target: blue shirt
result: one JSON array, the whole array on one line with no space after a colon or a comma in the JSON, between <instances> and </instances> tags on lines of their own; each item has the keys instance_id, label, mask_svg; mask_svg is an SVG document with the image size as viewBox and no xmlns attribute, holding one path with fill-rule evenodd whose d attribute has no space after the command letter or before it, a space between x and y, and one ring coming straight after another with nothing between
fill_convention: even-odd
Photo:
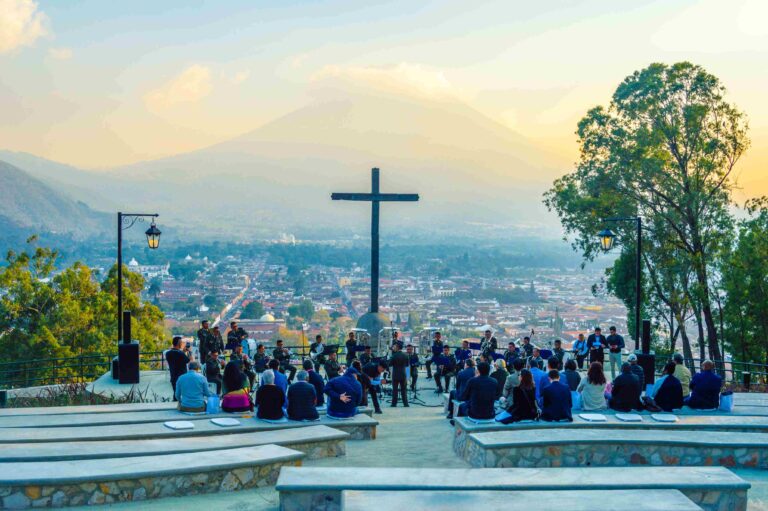
<instances>
[{"instance_id":1,"label":"blue shirt","mask_svg":"<svg viewBox=\"0 0 768 511\"><path fill-rule=\"evenodd\" d=\"M272 372L274 372L275 380L275 385L281 389L284 395L287 395L288 383L287 377L282 373L276 370Z\"/></svg>"},{"instance_id":2,"label":"blue shirt","mask_svg":"<svg viewBox=\"0 0 768 511\"><path fill-rule=\"evenodd\" d=\"M455 351L455 357L458 362L462 362L471 358L471 351L468 349L457 348Z\"/></svg>"},{"instance_id":3,"label":"blue shirt","mask_svg":"<svg viewBox=\"0 0 768 511\"><path fill-rule=\"evenodd\" d=\"M203 408L206 404L205 398L211 395L206 378L196 371L192 371L184 374L177 379L175 396L184 408Z\"/></svg>"},{"instance_id":4,"label":"blue shirt","mask_svg":"<svg viewBox=\"0 0 768 511\"><path fill-rule=\"evenodd\" d=\"M541 406L541 390L550 384L549 379L547 373L540 369L536 367L532 367L530 370L532 374L535 386L536 399Z\"/></svg>"}]
</instances>

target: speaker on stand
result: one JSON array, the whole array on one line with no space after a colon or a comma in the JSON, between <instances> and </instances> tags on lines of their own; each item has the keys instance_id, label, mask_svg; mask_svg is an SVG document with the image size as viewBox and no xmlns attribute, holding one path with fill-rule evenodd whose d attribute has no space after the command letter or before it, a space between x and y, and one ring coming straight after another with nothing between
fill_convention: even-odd
<instances>
[{"instance_id":1,"label":"speaker on stand","mask_svg":"<svg viewBox=\"0 0 768 511\"><path fill-rule=\"evenodd\" d=\"M124 338L118 347L118 380L120 384L138 384L140 380L139 353L139 342L131 340L131 315L130 311L123 311L123 330Z\"/></svg>"}]
</instances>

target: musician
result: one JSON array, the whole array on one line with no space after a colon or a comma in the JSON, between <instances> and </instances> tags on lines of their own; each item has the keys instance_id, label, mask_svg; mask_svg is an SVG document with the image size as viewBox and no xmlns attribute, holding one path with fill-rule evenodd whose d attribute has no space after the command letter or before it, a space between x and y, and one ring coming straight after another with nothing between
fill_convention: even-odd
<instances>
[{"instance_id":1,"label":"musician","mask_svg":"<svg viewBox=\"0 0 768 511\"><path fill-rule=\"evenodd\" d=\"M278 339L276 343L277 347L273 351L273 359L279 361L279 371L284 374L288 371L288 384L291 383L297 371L295 367L290 364L291 354L290 350L284 347L284 344L282 340Z\"/></svg>"},{"instance_id":2,"label":"musician","mask_svg":"<svg viewBox=\"0 0 768 511\"><path fill-rule=\"evenodd\" d=\"M557 358L558 362L559 362L557 370L562 370L566 353L566 352L562 347L562 342L559 338L554 341L553 353L553 357Z\"/></svg>"},{"instance_id":3,"label":"musician","mask_svg":"<svg viewBox=\"0 0 768 511\"><path fill-rule=\"evenodd\" d=\"M326 375L328 381L340 375L341 366L337 359L337 352L331 352L327 361L325 362L324 367Z\"/></svg>"},{"instance_id":4,"label":"musician","mask_svg":"<svg viewBox=\"0 0 768 511\"><path fill-rule=\"evenodd\" d=\"M508 342L508 348L504 351L503 357L508 368L512 368L515 360L518 358L518 351L513 341Z\"/></svg>"},{"instance_id":5,"label":"musician","mask_svg":"<svg viewBox=\"0 0 768 511\"><path fill-rule=\"evenodd\" d=\"M221 328L217 325L212 328L213 343L212 345L221 355L225 349L225 345L220 329Z\"/></svg>"},{"instance_id":6,"label":"musician","mask_svg":"<svg viewBox=\"0 0 768 511\"><path fill-rule=\"evenodd\" d=\"M414 352L414 346L410 344L406 347L406 353L409 359L410 377L410 389L415 392L418 378L418 371L420 364L419 358L418 354Z\"/></svg>"},{"instance_id":7,"label":"musician","mask_svg":"<svg viewBox=\"0 0 768 511\"><path fill-rule=\"evenodd\" d=\"M456 349L454 353L457 363L457 370L463 369L467 360L468 360L473 356L469 347L469 342L465 340L466 341L462 341L462 346Z\"/></svg>"},{"instance_id":8,"label":"musician","mask_svg":"<svg viewBox=\"0 0 768 511\"><path fill-rule=\"evenodd\" d=\"M496 351L498 347L498 342L496 338L492 335L492 331L489 329L484 332L484 337L480 341L481 345L480 350L483 355L486 355L486 359L492 360L492 356Z\"/></svg>"},{"instance_id":9,"label":"musician","mask_svg":"<svg viewBox=\"0 0 768 511\"><path fill-rule=\"evenodd\" d=\"M531 341L530 336L524 336L522 344L521 349L526 360L532 356L533 350L533 346L530 341Z\"/></svg>"},{"instance_id":10,"label":"musician","mask_svg":"<svg viewBox=\"0 0 768 511\"><path fill-rule=\"evenodd\" d=\"M230 350L234 350L237 345L242 346L242 340L247 337L247 335L244 329L238 327L237 321L232 321L230 324L230 330L227 335L227 343L225 349Z\"/></svg>"},{"instance_id":11,"label":"musician","mask_svg":"<svg viewBox=\"0 0 768 511\"><path fill-rule=\"evenodd\" d=\"M209 328L209 321L204 319L201 323L201 328L197 331L198 345L198 349L200 357L200 361L204 364L206 363L208 355L212 351L214 339L211 331Z\"/></svg>"},{"instance_id":12,"label":"musician","mask_svg":"<svg viewBox=\"0 0 768 511\"><path fill-rule=\"evenodd\" d=\"M437 392L441 393L449 391L451 377L455 375L457 365L455 356L450 353L450 347L447 345L443 345L443 352L435 362L437 367L434 377L437 387ZM441 377L445 384L445 390L443 390L443 386L441 382Z\"/></svg>"},{"instance_id":13,"label":"musician","mask_svg":"<svg viewBox=\"0 0 768 511\"><path fill-rule=\"evenodd\" d=\"M315 339L315 342L310 345L310 357L314 363L315 371L319 373L320 367L325 364L326 358L325 353L325 347L322 336L318 334Z\"/></svg>"},{"instance_id":14,"label":"musician","mask_svg":"<svg viewBox=\"0 0 768 511\"><path fill-rule=\"evenodd\" d=\"M442 356L443 350L443 343L440 332L435 332L434 335L433 343L431 348L432 356L426 360L425 364L427 371L427 378L432 379L432 374L431 367L433 362L436 363L437 359Z\"/></svg>"},{"instance_id":15,"label":"musician","mask_svg":"<svg viewBox=\"0 0 768 511\"><path fill-rule=\"evenodd\" d=\"M533 367L537 367L541 370L544 366L544 361L540 354L540 349L537 347L532 347L532 355L528 359L528 366L532 368Z\"/></svg>"},{"instance_id":16,"label":"musician","mask_svg":"<svg viewBox=\"0 0 768 511\"><path fill-rule=\"evenodd\" d=\"M352 367L352 362L356 357L356 351L357 343L355 335L355 332L351 331L345 344L346 348L346 363L348 367Z\"/></svg>"},{"instance_id":17,"label":"musician","mask_svg":"<svg viewBox=\"0 0 768 511\"><path fill-rule=\"evenodd\" d=\"M230 361L237 363L242 373L243 373L247 376L250 383L250 388L253 388L255 377L255 373L253 370L253 364L249 357L243 353L243 348L241 344L237 344L230 356Z\"/></svg>"},{"instance_id":18,"label":"musician","mask_svg":"<svg viewBox=\"0 0 768 511\"><path fill-rule=\"evenodd\" d=\"M254 371L258 374L262 373L266 370L268 366L269 358L266 354L265 347L262 343L257 346L257 351L252 358L253 358Z\"/></svg>"},{"instance_id":19,"label":"musician","mask_svg":"<svg viewBox=\"0 0 768 511\"><path fill-rule=\"evenodd\" d=\"M365 346L364 352L359 356L359 360L360 360L362 366L364 367L369 364L373 361L372 350L371 346Z\"/></svg>"},{"instance_id":20,"label":"musician","mask_svg":"<svg viewBox=\"0 0 768 511\"><path fill-rule=\"evenodd\" d=\"M404 350L404 342L399 338L400 336L400 332L396 330L393 330L392 337L392 348L394 345L398 345L400 351Z\"/></svg>"}]
</instances>

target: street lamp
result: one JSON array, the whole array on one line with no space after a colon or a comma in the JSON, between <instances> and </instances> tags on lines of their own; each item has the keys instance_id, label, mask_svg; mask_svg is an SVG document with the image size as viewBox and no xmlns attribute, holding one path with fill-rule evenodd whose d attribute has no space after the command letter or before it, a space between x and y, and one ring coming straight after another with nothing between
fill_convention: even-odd
<instances>
[{"instance_id":1,"label":"street lamp","mask_svg":"<svg viewBox=\"0 0 768 511\"><path fill-rule=\"evenodd\" d=\"M635 313L635 332L636 350L640 350L641 330L641 314L642 284L641 280L642 274L641 267L642 257L641 253L642 235L642 221L640 217L618 217L614 218L607 218L602 221L607 222L636 222L637 247L636 254L636 290ZM605 252L609 251L613 248L616 237L615 233L606 227L598 233L601 247Z\"/></svg>"},{"instance_id":2,"label":"street lamp","mask_svg":"<svg viewBox=\"0 0 768 511\"><path fill-rule=\"evenodd\" d=\"M117 216L117 297L118 301L117 305L118 319L118 343L121 339L125 343L130 343L131 339L123 339L123 295L122 290L123 286L122 269L122 232L131 228L138 221L142 222L151 217L151 224L149 228L145 233L147 238L148 247L153 250L159 247L161 231L157 227L154 219L158 217L158 214L126 214L118 211Z\"/></svg>"}]
</instances>

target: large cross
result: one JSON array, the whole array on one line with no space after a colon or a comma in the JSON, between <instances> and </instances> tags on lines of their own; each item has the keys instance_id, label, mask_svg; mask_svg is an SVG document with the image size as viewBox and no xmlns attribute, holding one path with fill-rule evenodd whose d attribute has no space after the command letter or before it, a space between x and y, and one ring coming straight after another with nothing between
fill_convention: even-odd
<instances>
[{"instance_id":1,"label":"large cross","mask_svg":"<svg viewBox=\"0 0 768 511\"><path fill-rule=\"evenodd\" d=\"M402 194L380 193L380 172L378 168L373 168L371 172L372 182L371 193L332 193L331 200L367 201L371 202L372 207L371 212L371 283L370 312L374 313L378 312L379 282L379 222L380 202L410 202L419 200L419 194Z\"/></svg>"}]
</instances>

